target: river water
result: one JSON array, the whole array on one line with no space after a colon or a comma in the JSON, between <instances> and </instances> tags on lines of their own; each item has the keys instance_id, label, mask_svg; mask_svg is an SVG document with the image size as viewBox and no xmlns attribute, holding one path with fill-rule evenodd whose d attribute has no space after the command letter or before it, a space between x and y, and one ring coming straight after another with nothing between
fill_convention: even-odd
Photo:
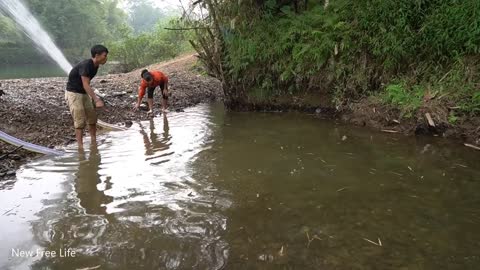
<instances>
[{"instance_id":1,"label":"river water","mask_svg":"<svg viewBox=\"0 0 480 270\"><path fill-rule=\"evenodd\" d=\"M478 153L442 139L406 137L369 131L298 113L242 113L226 112L220 104L198 106L135 124L127 131L111 132L99 136L98 146L87 146L80 152L73 146L64 148L66 155L58 157L45 157L26 164L18 172L16 181L0 183L0 269L480 269L480 174Z\"/></svg>"}]
</instances>

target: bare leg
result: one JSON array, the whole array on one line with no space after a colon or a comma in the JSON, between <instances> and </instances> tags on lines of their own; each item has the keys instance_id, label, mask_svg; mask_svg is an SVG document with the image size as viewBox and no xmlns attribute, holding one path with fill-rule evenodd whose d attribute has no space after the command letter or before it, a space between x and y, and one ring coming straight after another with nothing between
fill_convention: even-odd
<instances>
[{"instance_id":1,"label":"bare leg","mask_svg":"<svg viewBox=\"0 0 480 270\"><path fill-rule=\"evenodd\" d=\"M167 99L163 98L162 99L162 109L165 110L167 109Z\"/></svg>"},{"instance_id":2,"label":"bare leg","mask_svg":"<svg viewBox=\"0 0 480 270\"><path fill-rule=\"evenodd\" d=\"M79 157L79 161L81 162L86 160L85 153L84 149L82 148L78 148Z\"/></svg>"},{"instance_id":3,"label":"bare leg","mask_svg":"<svg viewBox=\"0 0 480 270\"><path fill-rule=\"evenodd\" d=\"M153 98L148 98L147 101L149 107L149 111L152 111L153 109Z\"/></svg>"},{"instance_id":4,"label":"bare leg","mask_svg":"<svg viewBox=\"0 0 480 270\"><path fill-rule=\"evenodd\" d=\"M96 145L96 124L92 124L94 125L89 125L89 131L91 139L91 145Z\"/></svg>"},{"instance_id":5,"label":"bare leg","mask_svg":"<svg viewBox=\"0 0 480 270\"><path fill-rule=\"evenodd\" d=\"M75 129L75 134L78 146L78 148L83 148L83 129Z\"/></svg>"},{"instance_id":6,"label":"bare leg","mask_svg":"<svg viewBox=\"0 0 480 270\"><path fill-rule=\"evenodd\" d=\"M167 109L168 93L168 79L165 83L165 89L162 89L162 106L163 111L166 111Z\"/></svg>"}]
</instances>

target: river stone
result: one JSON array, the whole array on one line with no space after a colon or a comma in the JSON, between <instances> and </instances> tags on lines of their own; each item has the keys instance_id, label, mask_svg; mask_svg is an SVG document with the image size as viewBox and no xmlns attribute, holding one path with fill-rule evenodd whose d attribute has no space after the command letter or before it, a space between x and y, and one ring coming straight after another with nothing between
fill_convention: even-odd
<instances>
[{"instance_id":1,"label":"river stone","mask_svg":"<svg viewBox=\"0 0 480 270\"><path fill-rule=\"evenodd\" d=\"M10 159L15 160L20 160L23 158L19 155L15 154L14 155L10 155Z\"/></svg>"}]
</instances>

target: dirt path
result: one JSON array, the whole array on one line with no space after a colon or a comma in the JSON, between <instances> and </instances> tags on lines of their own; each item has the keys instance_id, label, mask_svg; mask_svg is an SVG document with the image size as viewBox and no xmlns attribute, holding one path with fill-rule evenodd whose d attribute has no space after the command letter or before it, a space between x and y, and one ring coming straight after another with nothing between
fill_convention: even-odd
<instances>
[{"instance_id":1,"label":"dirt path","mask_svg":"<svg viewBox=\"0 0 480 270\"><path fill-rule=\"evenodd\" d=\"M37 78L30 79L0 80L0 91L5 92L0 97L0 130L26 141L49 147L68 144L74 142L73 122L64 99L64 91L66 83L66 78ZM169 76L169 88L172 94L169 100L170 110L177 110L200 103L221 99L223 97L220 83L215 79L203 75L194 55L184 55L172 60L152 65L146 68L160 70ZM136 95L140 79L140 69L124 74L114 74L96 77L92 82L92 86L105 96L107 103L106 109L99 111L99 118L105 122L122 124L147 118L146 111L132 112L131 109L136 99ZM20 150L0 160L0 179L14 178L15 170L29 159L38 157L34 154ZM0 158L6 153L16 148L0 141ZM157 93L154 99L156 109L160 108L160 100Z\"/></svg>"}]
</instances>

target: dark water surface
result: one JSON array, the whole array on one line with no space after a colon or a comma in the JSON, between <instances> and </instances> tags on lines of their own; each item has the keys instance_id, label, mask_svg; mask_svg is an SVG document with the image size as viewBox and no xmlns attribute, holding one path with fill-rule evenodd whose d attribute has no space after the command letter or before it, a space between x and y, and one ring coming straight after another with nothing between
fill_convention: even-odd
<instances>
[{"instance_id":1,"label":"dark water surface","mask_svg":"<svg viewBox=\"0 0 480 270\"><path fill-rule=\"evenodd\" d=\"M87 146L80 154L74 147L67 148L66 156L39 159L24 166L18 173L17 182L0 182L0 269L480 269L480 186L479 153L443 140L428 138L409 138L345 126L304 114L246 113L226 113L220 105L201 105L179 113L172 113L134 125L127 131L109 133L102 136L98 147Z\"/></svg>"}]
</instances>

